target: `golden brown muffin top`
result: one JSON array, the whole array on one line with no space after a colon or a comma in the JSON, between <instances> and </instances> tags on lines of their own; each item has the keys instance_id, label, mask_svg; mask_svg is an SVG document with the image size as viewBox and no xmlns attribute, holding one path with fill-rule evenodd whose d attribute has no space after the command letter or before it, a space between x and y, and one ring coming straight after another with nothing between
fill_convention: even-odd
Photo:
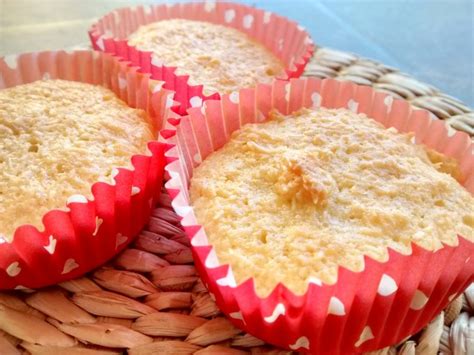
<instances>
[{"instance_id":1,"label":"golden brown muffin top","mask_svg":"<svg viewBox=\"0 0 474 355\"><path fill-rule=\"evenodd\" d=\"M229 93L236 91L242 88L251 87L258 83L269 83L274 77L283 73L284 67L277 57L264 47L242 32L232 28L206 22L176 19L155 22L138 28L138 30L129 36L128 43L141 50L153 52L155 56L169 66L178 66L178 74L188 74L192 84L204 84L204 94L210 94L214 92Z\"/></svg>"},{"instance_id":2,"label":"golden brown muffin top","mask_svg":"<svg viewBox=\"0 0 474 355\"><path fill-rule=\"evenodd\" d=\"M388 259L388 246L404 254L410 254L412 242L430 250L441 249L442 243L457 245L457 233L474 241L474 198L455 179L457 167L452 160L412 143L410 135L397 133L395 129L386 129L374 120L347 110L320 109L316 110L304 109L289 116L274 114L273 119L265 123L244 125L224 147L207 157L195 171L191 181L190 196L197 220L203 226L221 262L230 264L238 282L254 276L258 293L266 296L280 281L296 293L304 293L311 278L331 284L336 281L338 265L354 271L364 270L364 254L382 262Z\"/></svg>"},{"instance_id":3,"label":"golden brown muffin top","mask_svg":"<svg viewBox=\"0 0 474 355\"><path fill-rule=\"evenodd\" d=\"M74 194L91 195L91 184L102 178L110 178L112 167L129 166L132 154L145 153L146 144L153 136L144 111L130 108L111 91L101 86L62 80L46 80L0 90L0 216L0 234L8 239L12 237L16 227L23 224L32 224L39 227L43 214L51 209L65 206L67 198Z\"/></svg>"}]
</instances>

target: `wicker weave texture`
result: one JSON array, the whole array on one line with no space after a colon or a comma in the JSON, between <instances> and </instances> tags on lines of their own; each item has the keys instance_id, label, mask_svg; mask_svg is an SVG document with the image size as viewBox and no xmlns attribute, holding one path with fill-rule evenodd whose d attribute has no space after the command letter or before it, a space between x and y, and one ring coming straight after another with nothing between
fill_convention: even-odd
<instances>
[{"instance_id":1,"label":"wicker weave texture","mask_svg":"<svg viewBox=\"0 0 474 355\"><path fill-rule=\"evenodd\" d=\"M212 298L202 284L193 266L189 242L180 226L178 216L171 210L169 197L164 193L147 227L130 247L108 264L81 278L39 291L21 291L0 293L0 354L49 354L88 355L128 353L133 355L152 354L285 354L290 352L275 348L235 328L223 317ZM320 77L335 77L374 87L410 101L415 106L425 108L454 128L474 136L474 113L460 102L387 66L343 52L323 48L317 50L305 74ZM374 352L378 354L474 354L474 283L426 328L401 344Z\"/></svg>"},{"instance_id":2,"label":"wicker weave texture","mask_svg":"<svg viewBox=\"0 0 474 355\"><path fill-rule=\"evenodd\" d=\"M146 230L141 233L132 246L111 262L85 277L35 292L27 291L0 294L0 354L20 354L25 351L34 354L102 354L127 352L132 355L147 354L281 354L289 352L272 347L232 326L221 314L211 296L203 286L192 264L192 258L187 238L179 225L179 218L171 209L169 195L163 194ZM439 351L445 354L468 354L467 348L472 332L474 305L474 284L462 296L457 299L422 332L399 346L383 349L377 354L435 354Z\"/></svg>"},{"instance_id":3,"label":"wicker weave texture","mask_svg":"<svg viewBox=\"0 0 474 355\"><path fill-rule=\"evenodd\" d=\"M353 54L327 48L319 48L306 68L304 75L325 78L331 77L349 81L362 85L372 86L376 89L390 94L396 98L406 99L415 107L422 108L432 112L436 118L446 121L449 126L457 130L464 131L474 138L474 112L468 107L458 100L441 92L437 89L427 84L421 82L403 73L398 70L375 61L359 57Z\"/></svg>"}]
</instances>

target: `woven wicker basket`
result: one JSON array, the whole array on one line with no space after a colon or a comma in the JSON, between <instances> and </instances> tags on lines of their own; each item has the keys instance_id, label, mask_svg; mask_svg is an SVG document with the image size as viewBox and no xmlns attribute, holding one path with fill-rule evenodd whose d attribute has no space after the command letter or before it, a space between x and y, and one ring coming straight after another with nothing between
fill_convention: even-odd
<instances>
[{"instance_id":1,"label":"woven wicker basket","mask_svg":"<svg viewBox=\"0 0 474 355\"><path fill-rule=\"evenodd\" d=\"M193 266L189 242L180 227L177 215L171 210L169 196L163 194L147 227L129 248L109 263L82 278L38 291L20 291L0 294L0 354L111 354L128 353L133 355L144 354L281 354L289 352L271 346L235 328L224 318L201 282ZM408 100L415 106L427 109L454 129L465 131L474 137L474 112L460 102L387 66L343 52L321 48L316 53L304 74L321 77L335 77L370 86ZM401 344L375 352L379 354L474 354L474 283L463 295L456 299L424 330Z\"/></svg>"}]
</instances>

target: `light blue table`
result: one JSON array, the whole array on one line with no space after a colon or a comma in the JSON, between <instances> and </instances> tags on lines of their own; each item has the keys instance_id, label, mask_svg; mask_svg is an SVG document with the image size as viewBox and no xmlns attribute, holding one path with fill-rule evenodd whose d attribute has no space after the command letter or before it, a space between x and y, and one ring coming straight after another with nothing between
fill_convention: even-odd
<instances>
[{"instance_id":1,"label":"light blue table","mask_svg":"<svg viewBox=\"0 0 474 355\"><path fill-rule=\"evenodd\" d=\"M474 107L474 61L473 54L474 32L474 0L268 0L234 0L276 12L298 21L309 30L317 44L356 53L399 68L413 76L434 86ZM0 0L0 55L32 50L57 49L87 42L86 30L94 19L115 8L143 3L156 3L161 1L138 0Z\"/></svg>"}]
</instances>

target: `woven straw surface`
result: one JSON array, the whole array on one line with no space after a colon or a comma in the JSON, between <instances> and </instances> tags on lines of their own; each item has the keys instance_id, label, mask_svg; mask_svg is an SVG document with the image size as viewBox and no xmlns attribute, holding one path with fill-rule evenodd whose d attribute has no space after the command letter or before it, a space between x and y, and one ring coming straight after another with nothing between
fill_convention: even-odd
<instances>
[{"instance_id":1,"label":"woven straw surface","mask_svg":"<svg viewBox=\"0 0 474 355\"><path fill-rule=\"evenodd\" d=\"M84 277L39 291L0 292L0 354L109 354L128 353L133 355L146 354L285 354L289 352L272 347L232 326L222 315L202 284L193 266L189 243L179 224L178 217L171 211L169 196L163 194L148 225L132 245L114 260ZM387 66L346 53L324 48L317 50L305 74L322 77L335 77L371 86L409 100L413 105L427 109L455 129L463 130L474 137L474 113L460 102ZM474 283L425 329L403 343L375 352L379 354L474 354Z\"/></svg>"}]
</instances>

